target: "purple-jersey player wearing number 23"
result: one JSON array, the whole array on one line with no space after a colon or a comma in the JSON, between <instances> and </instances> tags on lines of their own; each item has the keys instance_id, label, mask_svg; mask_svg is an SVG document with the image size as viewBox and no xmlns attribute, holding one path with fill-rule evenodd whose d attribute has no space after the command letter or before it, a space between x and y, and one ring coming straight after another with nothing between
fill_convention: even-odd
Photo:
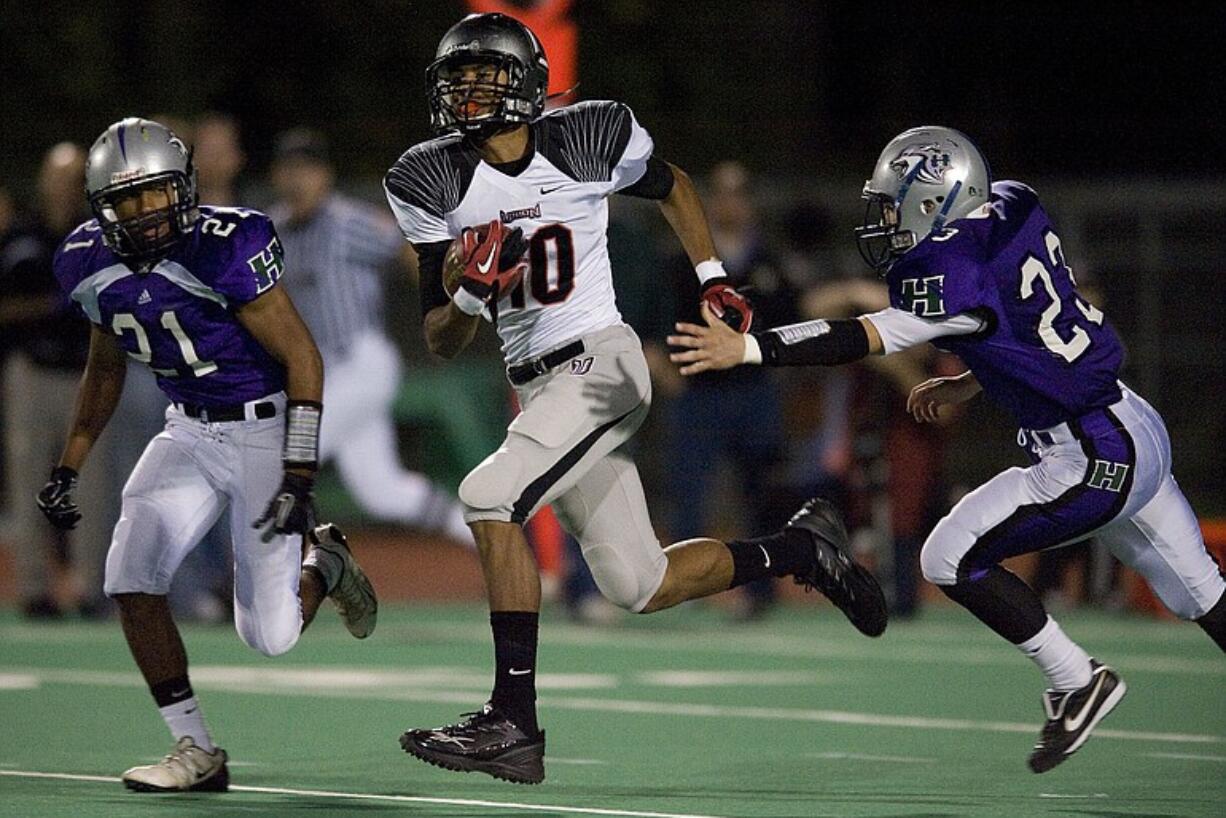
<instances>
[{"instance_id":1,"label":"purple-jersey player wearing number 23","mask_svg":"<svg viewBox=\"0 0 1226 818\"><path fill-rule=\"evenodd\" d=\"M669 342L682 349L671 356L685 374L740 365L840 364L929 342L958 355L969 368L962 376L932 379L913 388L907 406L918 421L935 421L941 406L966 401L981 391L1014 415L1032 466L1006 470L963 498L931 532L920 555L924 576L1035 662L1049 682L1043 700L1047 719L1028 763L1033 772L1047 772L1081 747L1097 724L1123 698L1126 688L1118 672L1088 656L1047 614L1035 592L999 564L1004 559L1097 536L1120 559L1142 573L1167 607L1184 619L1194 620L1226 651L1226 583L1204 546L1196 517L1171 474L1170 442L1161 416L1119 379L1124 349L1102 311L1081 296L1057 233L1033 190L1015 181L991 182L985 160L966 136L949 128L931 127L909 130L888 143L863 191L868 212L857 234L865 261L885 274L891 307L856 319L808 322L741 337L708 318L707 327L683 323Z\"/></svg>"},{"instance_id":2,"label":"purple-jersey player wearing number 23","mask_svg":"<svg viewBox=\"0 0 1226 818\"><path fill-rule=\"evenodd\" d=\"M118 404L128 358L150 367L170 401L164 430L150 442L124 487L121 513L106 560L104 591L117 602L125 638L175 741L174 749L157 764L134 767L123 774L124 785L139 791L226 790L229 779L225 752L213 744L188 678L185 651L165 599L178 565L223 512L229 510L234 554L234 622L243 642L269 656L292 648L326 595L333 599L352 634L366 637L376 621L374 593L334 525L315 528L311 489L316 468L324 366L313 340L278 281L283 273L282 251L270 219L253 209L198 207L190 150L170 130L153 121L130 118L111 125L92 146L86 169L86 190L95 218L79 226L62 243L54 259L54 272L67 299L92 324L89 356L65 450L37 501L51 523L70 529L80 517L72 497L79 469ZM301 551L304 534L314 545L304 562Z\"/></svg>"}]
</instances>

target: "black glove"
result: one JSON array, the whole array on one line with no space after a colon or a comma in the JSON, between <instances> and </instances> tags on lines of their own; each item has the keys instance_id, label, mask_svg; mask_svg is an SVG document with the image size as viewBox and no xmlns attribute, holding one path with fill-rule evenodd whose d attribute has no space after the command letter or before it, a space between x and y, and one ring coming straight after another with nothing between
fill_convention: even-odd
<instances>
[{"instance_id":1,"label":"black glove","mask_svg":"<svg viewBox=\"0 0 1226 818\"><path fill-rule=\"evenodd\" d=\"M78 473L73 469L63 466L56 466L52 471L49 480L37 495L37 504L49 521L57 528L63 530L72 530L81 518L77 505L71 496L78 483Z\"/></svg>"},{"instance_id":2,"label":"black glove","mask_svg":"<svg viewBox=\"0 0 1226 818\"><path fill-rule=\"evenodd\" d=\"M316 517L313 502L313 490L314 476L286 471L281 486L261 517L254 522L253 527L264 529L260 539L264 542L269 542L275 534L305 534L314 527Z\"/></svg>"}]
</instances>

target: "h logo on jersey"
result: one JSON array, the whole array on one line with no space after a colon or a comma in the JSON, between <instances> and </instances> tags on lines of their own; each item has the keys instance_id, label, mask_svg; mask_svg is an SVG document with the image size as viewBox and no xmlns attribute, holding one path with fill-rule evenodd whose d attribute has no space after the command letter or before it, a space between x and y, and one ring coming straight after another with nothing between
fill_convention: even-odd
<instances>
[{"instance_id":1,"label":"h logo on jersey","mask_svg":"<svg viewBox=\"0 0 1226 818\"><path fill-rule=\"evenodd\" d=\"M920 279L906 279L901 282L901 290L902 308L920 317L933 317L945 315L945 306L943 296L943 275L925 277Z\"/></svg>"},{"instance_id":2,"label":"h logo on jersey","mask_svg":"<svg viewBox=\"0 0 1226 818\"><path fill-rule=\"evenodd\" d=\"M256 294L261 293L270 288L281 277L283 270L283 251L278 238L274 236L265 248L246 261L255 274L256 280Z\"/></svg>"},{"instance_id":3,"label":"h logo on jersey","mask_svg":"<svg viewBox=\"0 0 1226 818\"><path fill-rule=\"evenodd\" d=\"M588 357L580 359L572 359L570 363L570 370L572 375L582 376L588 374L592 367L594 361L594 357Z\"/></svg>"},{"instance_id":4,"label":"h logo on jersey","mask_svg":"<svg viewBox=\"0 0 1226 818\"><path fill-rule=\"evenodd\" d=\"M1096 459L1093 470L1086 484L1093 488L1118 493L1122 491L1130 465Z\"/></svg>"}]
</instances>

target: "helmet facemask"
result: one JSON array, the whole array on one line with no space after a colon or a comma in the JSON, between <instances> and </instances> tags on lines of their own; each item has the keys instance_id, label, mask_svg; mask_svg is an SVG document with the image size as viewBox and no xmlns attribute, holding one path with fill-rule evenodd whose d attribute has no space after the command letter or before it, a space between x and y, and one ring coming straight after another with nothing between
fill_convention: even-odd
<instances>
[{"instance_id":1,"label":"helmet facemask","mask_svg":"<svg viewBox=\"0 0 1226 818\"><path fill-rule=\"evenodd\" d=\"M880 271L886 269L897 258L916 245L914 231L900 229L897 206L894 198L886 194L870 190L867 185L862 196L865 201L865 213L862 225L854 230L858 249L863 260L871 267Z\"/></svg>"},{"instance_id":2,"label":"helmet facemask","mask_svg":"<svg viewBox=\"0 0 1226 818\"><path fill-rule=\"evenodd\" d=\"M109 186L89 196L90 206L102 229L104 244L118 256L139 261L148 261L163 257L190 231L197 217L194 188L187 176L180 171L169 171ZM127 208L119 204L125 200L137 197L149 190L164 190L167 206L146 210L139 208L135 214L122 219L119 211Z\"/></svg>"},{"instance_id":3,"label":"helmet facemask","mask_svg":"<svg viewBox=\"0 0 1226 818\"><path fill-rule=\"evenodd\" d=\"M483 140L505 129L529 122L539 113L539 102L529 97L525 89L526 70L520 60L511 54L496 52L465 52L436 60L426 71L432 127L438 132L455 131Z\"/></svg>"}]
</instances>

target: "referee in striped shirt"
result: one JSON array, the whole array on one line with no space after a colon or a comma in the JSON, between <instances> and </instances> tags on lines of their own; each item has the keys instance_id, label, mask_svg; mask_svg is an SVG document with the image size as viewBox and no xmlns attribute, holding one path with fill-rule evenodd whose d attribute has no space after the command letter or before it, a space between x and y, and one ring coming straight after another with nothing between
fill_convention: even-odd
<instances>
[{"instance_id":1,"label":"referee in striped shirt","mask_svg":"<svg viewBox=\"0 0 1226 818\"><path fill-rule=\"evenodd\" d=\"M315 130L300 128L284 132L276 141L271 180L279 198L270 211L285 251L287 270L282 281L316 341L325 362L324 406L320 437L320 458L336 462L342 481L362 508L377 518L441 533L467 543L473 542L455 498L420 474L406 470L398 459L391 405L401 376L401 356L384 331L383 276L394 267L404 245L397 227L382 210L336 192L326 139Z\"/></svg>"}]
</instances>

